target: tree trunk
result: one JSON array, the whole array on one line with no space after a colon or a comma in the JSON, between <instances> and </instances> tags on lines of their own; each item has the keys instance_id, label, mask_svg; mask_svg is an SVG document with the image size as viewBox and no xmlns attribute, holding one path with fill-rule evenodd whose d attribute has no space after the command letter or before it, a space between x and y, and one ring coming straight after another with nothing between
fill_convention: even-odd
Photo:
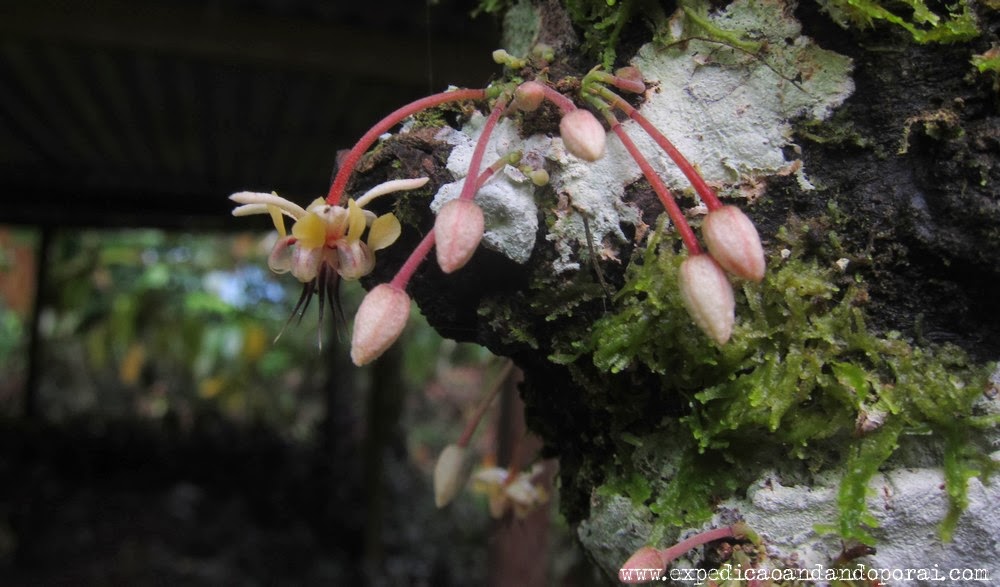
<instances>
[{"instance_id":1,"label":"tree trunk","mask_svg":"<svg viewBox=\"0 0 1000 587\"><path fill-rule=\"evenodd\" d=\"M476 196L488 216L485 243L463 270L447 276L429 262L412 281L409 291L432 325L446 336L477 342L513 359L526 375L521 389L529 428L545 440L545 454L560 457L562 509L593 558L611 574L641 545L666 546L689 529L746 521L763 542L737 544L747 563L771 568L853 565L850 546L870 542L878 553L859 559L875 569L987 569L996 578L1000 488L981 483L995 433L997 377L987 363L1000 355L1000 315L991 304L1000 284L999 116L996 72L979 73L969 62L997 42L997 12L983 8L978 15L979 33L962 42L918 44L910 32L879 19L872 28L840 27L815 3L739 0L712 13L692 3L689 16L643 12L652 2L617 3L636 12L616 32L616 60L640 67L648 91L627 98L684 152L726 202L739 206L755 221L770 263L762 285L735 282L738 324L732 340L720 348L693 327L674 285L680 243L648 183L611 133L605 158L587 165L562 151L555 108L510 117L497 131L485 164L512 148L524 149L523 161L545 166L552 179L544 189L527 186L512 172L500 175ZM599 57L587 51L569 14L555 1L519 2L505 17L511 53L524 54L538 41L556 49L552 64L507 73L542 75L569 96ZM459 117L461 130L422 129L398 135L367 161L362 181L376 183L391 174L430 175L432 192L455 180L483 119ZM635 123L623 124L697 226L704 212L681 173ZM396 210L410 226L401 240L412 246L433 221L425 200L412 196ZM386 282L408 253L406 244L385 252L371 283ZM648 22L658 22L656 43Z\"/></svg>"}]
</instances>

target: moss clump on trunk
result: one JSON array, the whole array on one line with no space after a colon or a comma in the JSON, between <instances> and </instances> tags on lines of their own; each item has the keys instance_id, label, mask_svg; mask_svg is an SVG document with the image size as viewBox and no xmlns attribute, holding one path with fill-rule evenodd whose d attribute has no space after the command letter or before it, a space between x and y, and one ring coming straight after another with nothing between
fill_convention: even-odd
<instances>
[{"instance_id":1,"label":"moss clump on trunk","mask_svg":"<svg viewBox=\"0 0 1000 587\"><path fill-rule=\"evenodd\" d=\"M975 412L992 367L974 364L955 346L917 348L892 332L880 337L869 332L863 317L864 286L838 270L803 258L792 231L784 230L787 248L772 257L768 275L761 285L745 284L737 313L741 318L728 345L719 348L692 326L682 304L674 277L682 257L674 253L672 243L651 242L638 261L630 265L625 286L617 293L618 310L595 323L592 337L581 347L601 370L613 373L641 369L658 376L659 386L646 392L658 398L675 396L686 409L681 415L650 423L623 410L612 416L610 429L618 432L617 442L624 448L632 439L670 429L675 452L683 451L678 472L659 488L637 481L636 463L620 462L610 467L609 484L638 500L647 502L665 525L689 525L704 521L712 512L711 503L743 489L740 484L759 477L765 469L758 456L764 454L810 463L818 469L837 468L842 476L839 518L828 526L845 538L872 544L865 501L868 480L894 452L902 434L927 434L942 444L951 510L941 530L948 537L963 506L967 479L995 468L984 447L969 442L970 429L988 427L995 419Z\"/></svg>"}]
</instances>

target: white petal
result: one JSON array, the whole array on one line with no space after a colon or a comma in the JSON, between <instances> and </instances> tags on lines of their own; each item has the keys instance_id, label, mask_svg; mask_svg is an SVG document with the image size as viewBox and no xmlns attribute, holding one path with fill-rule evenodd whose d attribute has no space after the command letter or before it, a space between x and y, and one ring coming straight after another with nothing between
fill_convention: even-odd
<instances>
[{"instance_id":1,"label":"white petal","mask_svg":"<svg viewBox=\"0 0 1000 587\"><path fill-rule=\"evenodd\" d=\"M473 480L477 482L489 485L501 485L506 481L508 473L506 469L497 467L492 467L490 468L480 469L473 475Z\"/></svg>"},{"instance_id":2,"label":"white petal","mask_svg":"<svg viewBox=\"0 0 1000 587\"><path fill-rule=\"evenodd\" d=\"M232 216L246 216L258 214L267 214L268 212L266 204L247 204L236 207L232 212Z\"/></svg>"},{"instance_id":3,"label":"white petal","mask_svg":"<svg viewBox=\"0 0 1000 587\"><path fill-rule=\"evenodd\" d=\"M233 193L229 198L233 201L240 204L253 205L273 205L279 208L285 213L295 219L305 215L306 211L301 207L293 202L274 194L269 193L245 192ZM247 214L259 213L261 212L247 212ZM236 209L238 210L243 207L242 206Z\"/></svg>"},{"instance_id":4,"label":"white petal","mask_svg":"<svg viewBox=\"0 0 1000 587\"><path fill-rule=\"evenodd\" d=\"M430 180L427 176L422 178L406 179L399 179L387 181L372 188L359 198L356 199L356 203L362 207L374 199L380 196L399 191L416 189L422 187Z\"/></svg>"}]
</instances>

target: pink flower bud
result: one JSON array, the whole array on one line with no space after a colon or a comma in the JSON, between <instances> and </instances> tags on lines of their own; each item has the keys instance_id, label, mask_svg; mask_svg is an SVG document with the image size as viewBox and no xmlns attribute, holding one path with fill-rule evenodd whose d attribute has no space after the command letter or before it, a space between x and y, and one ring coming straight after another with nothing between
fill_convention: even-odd
<instances>
[{"instance_id":1,"label":"pink flower bud","mask_svg":"<svg viewBox=\"0 0 1000 587\"><path fill-rule=\"evenodd\" d=\"M659 576L648 576L644 574L628 572L631 571L648 570L652 573L661 572L666 569L666 564L659 550L649 546L644 546L635 552L622 566L620 570L620 579L625 583L637 583L648 582L655 579L659 580Z\"/></svg>"},{"instance_id":2,"label":"pink flower bud","mask_svg":"<svg viewBox=\"0 0 1000 587\"><path fill-rule=\"evenodd\" d=\"M435 223L435 245L438 264L445 273L451 273L464 266L475 252L484 234L484 216L479 206L472 201L456 199L444 204L439 211Z\"/></svg>"},{"instance_id":3,"label":"pink flower bud","mask_svg":"<svg viewBox=\"0 0 1000 587\"><path fill-rule=\"evenodd\" d=\"M522 84L514 91L513 104L517 109L528 112L536 110L541 104L545 95L545 91L541 83L530 81Z\"/></svg>"},{"instance_id":4,"label":"pink flower bud","mask_svg":"<svg viewBox=\"0 0 1000 587\"><path fill-rule=\"evenodd\" d=\"M719 344L725 344L731 335L734 324L735 299L732 287L725 273L716 261L707 254L699 254L687 258L681 265L678 280L683 301L692 318L702 331Z\"/></svg>"},{"instance_id":5,"label":"pink flower bud","mask_svg":"<svg viewBox=\"0 0 1000 587\"><path fill-rule=\"evenodd\" d=\"M449 443L443 450L436 463L434 474L434 490L436 507L441 508L447 505L455 498L465 485L471 471L467 461L468 448Z\"/></svg>"},{"instance_id":6,"label":"pink flower bud","mask_svg":"<svg viewBox=\"0 0 1000 587\"><path fill-rule=\"evenodd\" d=\"M582 109L576 109L564 115L560 122L560 133L567 150L578 158L592 162L601 158L604 154L606 138L606 133L604 128L597 119L590 111Z\"/></svg>"},{"instance_id":7,"label":"pink flower bud","mask_svg":"<svg viewBox=\"0 0 1000 587\"><path fill-rule=\"evenodd\" d=\"M763 279L765 270L765 257L759 236L753 223L740 209L734 206L724 206L708 213L702 225L702 233L710 253L725 270L744 279L759 282Z\"/></svg>"},{"instance_id":8,"label":"pink flower bud","mask_svg":"<svg viewBox=\"0 0 1000 587\"><path fill-rule=\"evenodd\" d=\"M645 87L643 76L640 70L633 66L626 66L615 71L615 76L619 78L625 87L621 88L634 93L644 93Z\"/></svg>"},{"instance_id":9,"label":"pink flower bud","mask_svg":"<svg viewBox=\"0 0 1000 587\"><path fill-rule=\"evenodd\" d=\"M355 316L351 347L352 361L359 367L377 358L397 340L406 325L410 309L410 299L404 290L389 284L381 284L370 290L363 300Z\"/></svg>"}]
</instances>

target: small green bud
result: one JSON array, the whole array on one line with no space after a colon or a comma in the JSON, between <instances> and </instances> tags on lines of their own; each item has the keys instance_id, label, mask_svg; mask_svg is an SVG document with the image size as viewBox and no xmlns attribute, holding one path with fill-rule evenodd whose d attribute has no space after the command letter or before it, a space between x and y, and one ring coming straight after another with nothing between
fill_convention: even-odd
<instances>
[{"instance_id":1,"label":"small green bud","mask_svg":"<svg viewBox=\"0 0 1000 587\"><path fill-rule=\"evenodd\" d=\"M543 62L548 63L552 62L555 56L554 49L549 45L543 43L539 43L532 48L532 57Z\"/></svg>"},{"instance_id":2,"label":"small green bud","mask_svg":"<svg viewBox=\"0 0 1000 587\"><path fill-rule=\"evenodd\" d=\"M548 172L544 169L535 169L529 171L526 175L530 178L533 184L537 186L543 186L548 184L550 178Z\"/></svg>"}]
</instances>

